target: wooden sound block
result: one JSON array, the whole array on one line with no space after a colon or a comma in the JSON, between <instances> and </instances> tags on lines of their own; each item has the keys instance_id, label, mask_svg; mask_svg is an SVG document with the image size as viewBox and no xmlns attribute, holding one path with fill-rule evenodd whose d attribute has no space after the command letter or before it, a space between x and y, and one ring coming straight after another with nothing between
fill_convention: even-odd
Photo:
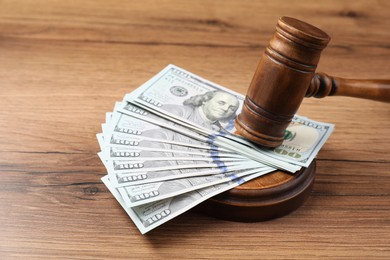
<instances>
[{"instance_id":1,"label":"wooden sound block","mask_svg":"<svg viewBox=\"0 0 390 260\"><path fill-rule=\"evenodd\" d=\"M293 211L303 204L309 196L312 188L315 176L316 163L314 159L308 168L304 168L297 173L292 174L282 171L276 171L243 184L235 188L220 194L206 201L196 208L205 214L218 218L233 221L246 222L251 222L262 221L277 218L285 215Z\"/></svg>"}]
</instances>

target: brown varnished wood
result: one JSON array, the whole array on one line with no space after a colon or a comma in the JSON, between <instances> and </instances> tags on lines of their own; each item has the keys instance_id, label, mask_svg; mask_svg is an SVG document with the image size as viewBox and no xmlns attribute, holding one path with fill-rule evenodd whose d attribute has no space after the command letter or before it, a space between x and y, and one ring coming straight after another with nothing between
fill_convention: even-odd
<instances>
[{"instance_id":1,"label":"brown varnished wood","mask_svg":"<svg viewBox=\"0 0 390 260\"><path fill-rule=\"evenodd\" d=\"M293 175L282 171L276 171L270 174L258 178L214 197L197 207L204 213L219 218L235 221L246 222L263 221L284 216L300 207L308 198L312 189L315 177L315 161L307 168L305 168Z\"/></svg>"},{"instance_id":2,"label":"brown varnished wood","mask_svg":"<svg viewBox=\"0 0 390 260\"><path fill-rule=\"evenodd\" d=\"M331 38L320 29L304 22L290 17L281 17L278 21L275 32L259 63L249 87L242 112L236 120L236 128L241 135L261 145L268 147L276 147L283 142L284 133L292 118L298 109L304 97L346 96L369 99L386 102L390 102L390 80L366 80L346 79L314 73L320 58L321 51L326 47Z\"/></svg>"},{"instance_id":3,"label":"brown varnished wood","mask_svg":"<svg viewBox=\"0 0 390 260\"><path fill-rule=\"evenodd\" d=\"M269 43L259 63L247 92L243 109L236 121L236 127L239 133L255 142L268 147L275 147L283 143L284 133L292 118L298 109L307 91L307 89L312 79L320 57L321 52L330 40L330 38L326 33L315 27L309 24L290 17L282 17L277 21L276 31Z\"/></svg>"},{"instance_id":4,"label":"brown varnished wood","mask_svg":"<svg viewBox=\"0 0 390 260\"><path fill-rule=\"evenodd\" d=\"M306 93L306 97L311 97L322 98L328 96L344 96L368 99L378 101L386 102L390 102L390 80L380 79L365 79L367 80L359 79L347 79L336 77L330 76L323 73L317 73L313 78Z\"/></svg>"},{"instance_id":5,"label":"brown varnished wood","mask_svg":"<svg viewBox=\"0 0 390 260\"><path fill-rule=\"evenodd\" d=\"M265 189L272 188L289 181L292 180L294 175L281 171L276 171L271 174L266 175L249 182L243 184L237 187L236 190L244 191L247 190L260 189L258 188Z\"/></svg>"},{"instance_id":6,"label":"brown varnished wood","mask_svg":"<svg viewBox=\"0 0 390 260\"><path fill-rule=\"evenodd\" d=\"M293 18L281 17L277 24L275 33L264 53L249 87L242 112L236 120L236 126L239 134L259 144L270 147L275 147L283 142L284 132L300 105L304 97L313 96L319 98L335 95L341 95L371 99L390 103L390 80L354 80L332 77L325 74L314 74L321 52L326 46L330 39L326 33L311 25ZM307 185L307 179L314 181L314 177L305 179L300 175L291 175L278 171L236 188L212 199L204 207L204 211L214 216L237 221L260 221L285 215L300 206L306 198L310 191L311 185ZM315 166L302 170L315 175ZM288 191L289 195L285 193L285 186L289 187Z\"/></svg>"},{"instance_id":7,"label":"brown varnished wood","mask_svg":"<svg viewBox=\"0 0 390 260\"><path fill-rule=\"evenodd\" d=\"M320 99L305 98L298 111L300 115L337 125L334 132L317 157L316 177L310 197L299 209L288 215L271 221L248 223L225 221L190 210L146 235L142 236L124 211L99 180L106 172L96 153L100 151L94 135L101 131L100 123L104 121L105 112L112 110L115 102L142 84L170 62L245 95L258 61L259 54L273 34L275 22L282 15L294 16L324 29L332 36L332 41L323 53L317 70L347 78L388 78L390 48L386 45L390 40L388 13L390 2L365 0L343 1L336 0L316 1L299 0L287 2L280 0L244 1L240 0L190 1L136 1L102 0L88 1L0 0L0 250L0 259L231 259L389 259L390 224L390 164L389 151L390 107L386 103L341 97Z\"/></svg>"}]
</instances>

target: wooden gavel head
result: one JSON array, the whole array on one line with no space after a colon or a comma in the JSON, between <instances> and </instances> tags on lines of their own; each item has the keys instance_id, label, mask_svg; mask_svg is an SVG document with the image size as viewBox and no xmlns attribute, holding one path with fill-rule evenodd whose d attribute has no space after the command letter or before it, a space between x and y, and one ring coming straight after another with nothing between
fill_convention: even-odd
<instances>
[{"instance_id":1,"label":"wooden gavel head","mask_svg":"<svg viewBox=\"0 0 390 260\"><path fill-rule=\"evenodd\" d=\"M354 80L332 77L325 74L314 74L322 51L330 41L330 37L323 31L305 22L289 17L281 17L277 23L276 31L262 56L247 92L242 111L234 122L238 133L252 141L266 147L277 147L283 142L286 129L300 105L305 96L324 97L330 95L341 95L371 99L379 101L390 102L390 80Z\"/></svg>"},{"instance_id":2,"label":"wooden gavel head","mask_svg":"<svg viewBox=\"0 0 390 260\"><path fill-rule=\"evenodd\" d=\"M236 118L236 128L241 135L248 138L253 141L267 147L275 147L279 145L283 142L285 131L305 96L316 69L322 51L330 40L330 37L323 31L311 25L293 18L285 17L281 17L277 24L275 32L259 63L251 83L248 89L247 94L241 114Z\"/></svg>"}]
</instances>

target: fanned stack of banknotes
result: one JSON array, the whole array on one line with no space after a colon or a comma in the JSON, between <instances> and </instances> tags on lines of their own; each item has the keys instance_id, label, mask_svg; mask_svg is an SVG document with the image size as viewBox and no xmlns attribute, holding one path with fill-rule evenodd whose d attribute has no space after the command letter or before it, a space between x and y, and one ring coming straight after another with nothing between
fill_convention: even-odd
<instances>
[{"instance_id":1,"label":"fanned stack of banknotes","mask_svg":"<svg viewBox=\"0 0 390 260\"><path fill-rule=\"evenodd\" d=\"M169 65L151 79L131 93L126 95L122 101L115 104L114 111L106 114L106 121L102 126L102 133L96 134L102 151L98 154L109 173L101 179L130 217L142 234L151 230L190 209L209 198L243 183L278 169L294 173L310 164L333 130L334 126L326 123L316 122L305 117L295 116L287 129L283 144L275 149L262 148L235 134L234 119L240 113L244 100L243 96L173 65Z\"/></svg>"}]
</instances>

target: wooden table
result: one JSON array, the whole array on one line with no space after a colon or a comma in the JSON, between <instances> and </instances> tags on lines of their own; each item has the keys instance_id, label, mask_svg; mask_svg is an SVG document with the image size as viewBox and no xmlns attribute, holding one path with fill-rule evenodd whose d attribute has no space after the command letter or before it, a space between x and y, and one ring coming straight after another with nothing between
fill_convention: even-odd
<instances>
[{"instance_id":1,"label":"wooden table","mask_svg":"<svg viewBox=\"0 0 390 260\"><path fill-rule=\"evenodd\" d=\"M0 2L0 226L0 259L45 259L56 258L89 259L310 259L331 257L335 259L390 259L390 105L384 103L340 97L327 98L323 100L306 99L298 113L317 120L336 124L336 130L318 155L317 176L311 196L303 206L288 216L270 221L254 223L239 223L219 220L191 211L184 214L143 236L138 230L100 180L106 171L96 155L99 149L95 134L101 131L100 125L104 120L105 112L112 110L115 102L144 82L168 64L172 63L245 95L260 56L273 33L278 17L287 15L312 23L330 34L333 40L323 54L318 70L335 76L355 78L389 78L390 61L390 1L187 1L48 1L6 0Z\"/></svg>"}]
</instances>

